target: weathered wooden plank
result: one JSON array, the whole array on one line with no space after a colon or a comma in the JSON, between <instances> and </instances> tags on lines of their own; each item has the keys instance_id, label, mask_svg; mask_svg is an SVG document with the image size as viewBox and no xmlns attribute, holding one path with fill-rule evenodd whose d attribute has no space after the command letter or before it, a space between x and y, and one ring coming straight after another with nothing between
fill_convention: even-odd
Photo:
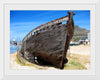
<instances>
[{"instance_id":1,"label":"weathered wooden plank","mask_svg":"<svg viewBox=\"0 0 100 80\"><path fill-rule=\"evenodd\" d=\"M31 33L32 35L32 32L40 31L42 29L48 27L46 26L51 26L56 24L61 23L65 21L68 21L68 16L64 16L66 17L62 17L60 18L47 23L39 26L30 32L24 37L23 41L27 40L26 39L26 37L28 37Z\"/></svg>"}]
</instances>

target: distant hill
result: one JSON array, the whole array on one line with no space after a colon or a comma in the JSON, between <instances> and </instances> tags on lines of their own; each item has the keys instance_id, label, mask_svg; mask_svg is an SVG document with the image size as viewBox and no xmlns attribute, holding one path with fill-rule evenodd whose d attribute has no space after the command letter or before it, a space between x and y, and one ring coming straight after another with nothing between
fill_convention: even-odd
<instances>
[{"instance_id":1,"label":"distant hill","mask_svg":"<svg viewBox=\"0 0 100 80\"><path fill-rule=\"evenodd\" d=\"M80 38L87 37L87 33L90 32L90 31L83 28L78 27L80 26L75 25L75 28L73 37L72 41L78 41Z\"/></svg>"}]
</instances>

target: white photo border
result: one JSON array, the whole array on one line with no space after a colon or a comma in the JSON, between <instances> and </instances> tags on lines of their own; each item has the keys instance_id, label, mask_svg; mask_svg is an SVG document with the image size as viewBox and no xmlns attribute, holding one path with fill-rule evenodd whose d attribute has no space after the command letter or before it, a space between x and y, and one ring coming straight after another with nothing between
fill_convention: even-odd
<instances>
[{"instance_id":1,"label":"white photo border","mask_svg":"<svg viewBox=\"0 0 100 80\"><path fill-rule=\"evenodd\" d=\"M38 4L40 5L36 4L4 4L4 28L5 32L4 30L5 44L5 45L4 61L5 61L4 67L5 67L4 71L5 75L95 75L95 53L94 55L95 51L95 37L94 39L95 35L95 5L85 5L67 4L61 5L63 4L59 5L61 4L58 5L54 4ZM9 44L10 38L10 10L90 10L91 17L89 18L91 18L90 21L91 31L90 29L91 39L91 60L90 60L91 62L90 63L91 65L89 70L33 70L35 71L31 70L10 70L9 67L10 59L9 55L10 57L9 51L10 53L10 42Z\"/></svg>"}]
</instances>

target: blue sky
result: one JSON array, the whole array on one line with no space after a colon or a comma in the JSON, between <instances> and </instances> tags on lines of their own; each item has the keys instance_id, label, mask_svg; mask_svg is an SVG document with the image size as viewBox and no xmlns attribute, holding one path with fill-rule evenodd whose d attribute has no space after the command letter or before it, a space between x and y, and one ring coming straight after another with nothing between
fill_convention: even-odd
<instances>
[{"instance_id":1,"label":"blue sky","mask_svg":"<svg viewBox=\"0 0 100 80\"><path fill-rule=\"evenodd\" d=\"M32 11L26 10L28 11L20 10L21 11L17 10L11 10L10 13L10 40L14 39L17 40L18 40L19 36L21 40L25 37L26 34L38 26L45 23L58 18L68 15L67 12L67 10L30 10ZM84 28L88 30L90 30L90 11L88 10L74 10L75 15L74 15L73 19L74 17L74 24L80 26L78 27Z\"/></svg>"}]
</instances>

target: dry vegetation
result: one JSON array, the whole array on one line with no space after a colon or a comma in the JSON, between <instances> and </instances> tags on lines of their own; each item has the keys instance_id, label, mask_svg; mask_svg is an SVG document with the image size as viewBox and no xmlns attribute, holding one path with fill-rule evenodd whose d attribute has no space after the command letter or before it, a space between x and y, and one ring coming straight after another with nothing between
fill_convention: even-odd
<instances>
[{"instance_id":1,"label":"dry vegetation","mask_svg":"<svg viewBox=\"0 0 100 80\"><path fill-rule=\"evenodd\" d=\"M71 54L69 55L68 53L68 58L69 62L68 63L64 65L64 69L71 70L76 70L89 69L90 63L90 56L89 55L85 55L75 54Z\"/></svg>"},{"instance_id":2,"label":"dry vegetation","mask_svg":"<svg viewBox=\"0 0 100 80\"><path fill-rule=\"evenodd\" d=\"M64 70L80 70L89 69L90 63L90 56L88 55L72 54L73 53L69 54L68 53L67 57L69 61L68 63L64 65ZM43 65L40 66L29 62L25 60L26 65L25 63L25 65L20 62L17 57L16 55L16 62L22 66L34 67L34 68L38 69L42 69L46 70L52 68L47 66L41 66Z\"/></svg>"}]
</instances>

